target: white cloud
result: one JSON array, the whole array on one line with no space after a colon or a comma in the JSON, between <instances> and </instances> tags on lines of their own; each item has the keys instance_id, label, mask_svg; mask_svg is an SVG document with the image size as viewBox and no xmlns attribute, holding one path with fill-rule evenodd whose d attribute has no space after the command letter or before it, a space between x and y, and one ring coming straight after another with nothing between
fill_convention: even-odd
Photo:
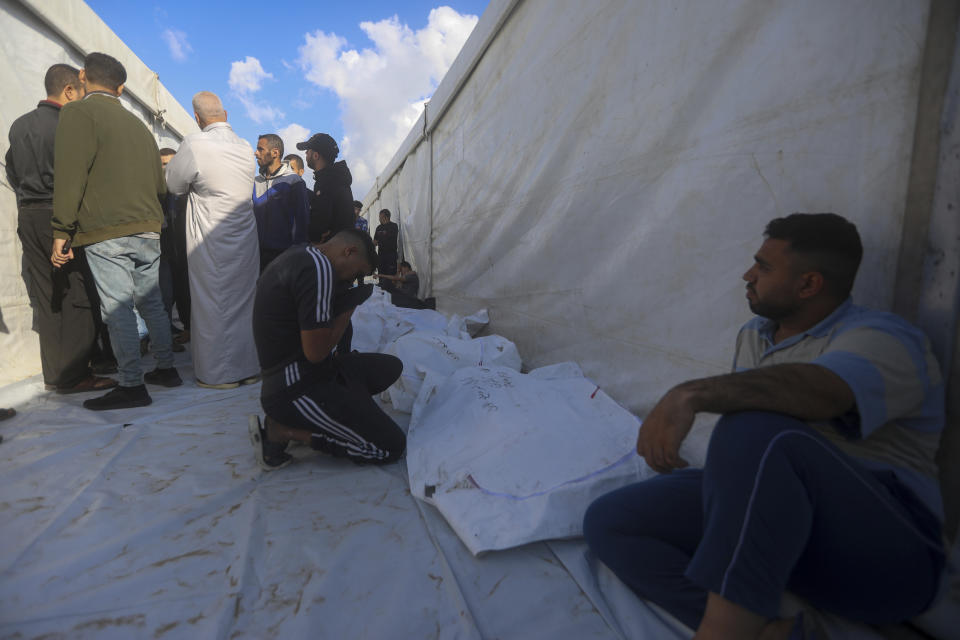
<instances>
[{"instance_id":1,"label":"white cloud","mask_svg":"<svg viewBox=\"0 0 960 640\"><path fill-rule=\"evenodd\" d=\"M281 137L284 145L284 156L291 154L296 154L304 161L304 152L297 149L296 144L307 140L310 136L311 130L297 123L292 123L274 132ZM309 189L313 189L313 173L305 164L305 170L303 178Z\"/></svg>"},{"instance_id":2,"label":"white cloud","mask_svg":"<svg viewBox=\"0 0 960 640\"><path fill-rule=\"evenodd\" d=\"M185 61L189 55L193 50L187 39L187 35L182 31L167 28L160 35L169 48L170 54L173 59L179 61Z\"/></svg>"},{"instance_id":3,"label":"white cloud","mask_svg":"<svg viewBox=\"0 0 960 640\"><path fill-rule=\"evenodd\" d=\"M284 117L284 113L278 109L264 102L259 101L255 95L262 88L264 81L274 79L273 75L265 71L257 58L248 55L245 60L232 62L228 80L229 85L233 94L243 105L249 118L259 124L265 122L276 122Z\"/></svg>"},{"instance_id":4,"label":"white cloud","mask_svg":"<svg viewBox=\"0 0 960 640\"><path fill-rule=\"evenodd\" d=\"M273 75L265 71L257 58L248 55L244 61L236 61L232 62L228 80L230 88L239 93L255 93L261 89L263 81L268 79L272 79Z\"/></svg>"},{"instance_id":5,"label":"white cloud","mask_svg":"<svg viewBox=\"0 0 960 640\"><path fill-rule=\"evenodd\" d=\"M354 175L354 194L360 199L371 186L376 176L387 164L419 116L425 102L432 94L478 21L475 15L463 15L447 6L431 10L426 28L414 31L394 17L376 22L363 22L359 25L372 42L374 47L360 50L348 49L346 39L320 31L305 35L305 43L299 49L299 62L308 80L318 86L332 91L339 97L344 134L339 146Z\"/></svg>"},{"instance_id":6,"label":"white cloud","mask_svg":"<svg viewBox=\"0 0 960 640\"><path fill-rule=\"evenodd\" d=\"M284 118L285 114L284 112L268 104L257 102L255 97L243 95L236 95L238 99L244 107L249 118L258 124L261 124L265 122L274 123Z\"/></svg>"},{"instance_id":7,"label":"white cloud","mask_svg":"<svg viewBox=\"0 0 960 640\"><path fill-rule=\"evenodd\" d=\"M296 144L307 140L310 136L311 130L297 123L292 123L287 126L277 130L275 133L281 137L284 145L284 155L295 154L299 155L303 159L304 153L296 148Z\"/></svg>"}]
</instances>

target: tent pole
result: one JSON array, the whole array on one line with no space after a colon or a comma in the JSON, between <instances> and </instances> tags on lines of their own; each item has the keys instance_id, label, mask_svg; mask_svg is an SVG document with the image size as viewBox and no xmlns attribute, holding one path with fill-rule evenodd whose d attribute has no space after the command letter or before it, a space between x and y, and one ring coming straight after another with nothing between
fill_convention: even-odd
<instances>
[{"instance_id":1,"label":"tent pole","mask_svg":"<svg viewBox=\"0 0 960 640\"><path fill-rule=\"evenodd\" d=\"M912 322L916 321L919 303L923 263L930 226L941 140L941 124L957 35L958 5L954 0L931 0L924 48L921 65L918 101L905 208L893 301L893 311ZM936 354L942 358L948 354Z\"/></svg>"},{"instance_id":2,"label":"tent pole","mask_svg":"<svg viewBox=\"0 0 960 640\"><path fill-rule=\"evenodd\" d=\"M429 145L429 172L428 195L429 223L429 243L428 247L429 275L429 289L431 296L435 297L434 274L434 151L432 131L426 133ZM429 105L425 105L425 114L426 116L426 110ZM425 116L424 123L426 124L427 120Z\"/></svg>"},{"instance_id":3,"label":"tent pole","mask_svg":"<svg viewBox=\"0 0 960 640\"><path fill-rule=\"evenodd\" d=\"M946 390L946 421L937 456L945 513L945 533L955 541L960 523L960 365L960 285L957 210L960 185L956 105L960 95L960 49L957 35L960 18L960 4L952 0L931 0L921 67L916 120L893 303L894 311L918 325L928 336L942 368Z\"/></svg>"}]
</instances>

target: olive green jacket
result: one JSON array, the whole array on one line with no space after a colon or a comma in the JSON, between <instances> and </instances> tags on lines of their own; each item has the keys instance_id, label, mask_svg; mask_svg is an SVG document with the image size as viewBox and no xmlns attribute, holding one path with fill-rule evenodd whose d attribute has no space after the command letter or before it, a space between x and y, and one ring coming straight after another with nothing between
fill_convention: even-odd
<instances>
[{"instance_id":1,"label":"olive green jacket","mask_svg":"<svg viewBox=\"0 0 960 640\"><path fill-rule=\"evenodd\" d=\"M125 108L118 98L101 92L89 94L83 99L63 106L57 128L54 159L54 213L52 221L54 238L73 237L74 246L83 246L110 239L147 232L160 232L162 220L161 198L165 197L166 187L156 141L143 122Z\"/></svg>"}]
</instances>

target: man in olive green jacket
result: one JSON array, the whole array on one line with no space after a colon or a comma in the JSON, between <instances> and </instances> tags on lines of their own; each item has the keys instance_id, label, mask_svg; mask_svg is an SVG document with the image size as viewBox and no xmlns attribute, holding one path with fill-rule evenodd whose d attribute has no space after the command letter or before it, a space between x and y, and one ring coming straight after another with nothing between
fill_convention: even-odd
<instances>
[{"instance_id":1,"label":"man in olive green jacket","mask_svg":"<svg viewBox=\"0 0 960 640\"><path fill-rule=\"evenodd\" d=\"M73 258L73 252L66 244L69 238L75 246L83 246L100 295L103 316L109 330L118 365L119 386L104 396L84 401L85 408L99 410L146 406L152 402L143 381L170 387L182 384L174 366L169 323L163 307L158 280L159 242L162 214L159 198L167 194L156 142L146 126L118 101L127 75L121 63L104 53L89 54L78 77L86 90L85 99L63 107L58 125L54 158L55 175L52 262L57 268ZM144 376L140 368L139 338L134 306L146 322L158 367Z\"/></svg>"}]
</instances>

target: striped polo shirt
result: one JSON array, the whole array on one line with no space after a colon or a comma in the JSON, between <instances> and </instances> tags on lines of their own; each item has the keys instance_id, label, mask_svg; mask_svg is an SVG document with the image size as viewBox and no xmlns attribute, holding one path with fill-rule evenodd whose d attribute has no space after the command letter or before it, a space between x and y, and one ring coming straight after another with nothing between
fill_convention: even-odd
<instances>
[{"instance_id":1,"label":"striped polo shirt","mask_svg":"<svg viewBox=\"0 0 960 640\"><path fill-rule=\"evenodd\" d=\"M786 363L810 363L826 367L845 381L855 395L856 405L850 414L827 421L810 421L810 425L841 449L871 469L887 469L893 471L901 482L913 490L928 508L942 520L943 516L935 459L945 418L944 386L938 365L925 335L897 315L856 306L849 298L831 314L808 331L773 344L776 322L756 316L739 331L733 369L739 371Z\"/></svg>"}]
</instances>

